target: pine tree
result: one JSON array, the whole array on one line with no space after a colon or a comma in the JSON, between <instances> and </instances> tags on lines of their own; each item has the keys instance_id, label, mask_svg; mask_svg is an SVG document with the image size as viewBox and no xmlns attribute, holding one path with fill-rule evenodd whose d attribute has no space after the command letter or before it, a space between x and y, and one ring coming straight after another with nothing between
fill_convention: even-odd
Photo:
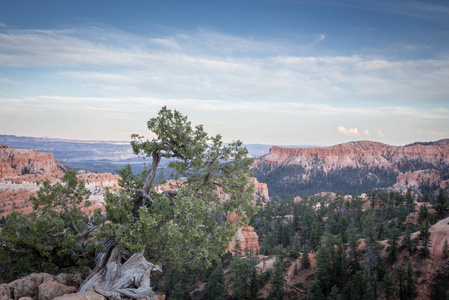
<instances>
[{"instance_id":1,"label":"pine tree","mask_svg":"<svg viewBox=\"0 0 449 300\"><path fill-rule=\"evenodd\" d=\"M242 256L242 252L240 244L238 240L237 240L235 244L234 251L233 251L234 253L233 254L238 257L241 257Z\"/></svg>"},{"instance_id":2,"label":"pine tree","mask_svg":"<svg viewBox=\"0 0 449 300\"><path fill-rule=\"evenodd\" d=\"M246 299L250 286L250 281L253 273L254 267L251 262L245 259L237 257L234 257L232 261L231 268L228 274L228 280L232 287L233 291L232 298L235 299Z\"/></svg>"},{"instance_id":3,"label":"pine tree","mask_svg":"<svg viewBox=\"0 0 449 300\"><path fill-rule=\"evenodd\" d=\"M326 247L319 247L316 257L317 262L316 281L324 295L329 295L332 284L332 274L331 257Z\"/></svg>"},{"instance_id":4,"label":"pine tree","mask_svg":"<svg viewBox=\"0 0 449 300\"><path fill-rule=\"evenodd\" d=\"M436 200L435 208L437 212L438 217L441 218L446 210L448 205L447 200L447 198L443 189L441 187L439 190L439 193Z\"/></svg>"},{"instance_id":5,"label":"pine tree","mask_svg":"<svg viewBox=\"0 0 449 300\"><path fill-rule=\"evenodd\" d=\"M391 279L388 273L384 276L382 283L382 287L385 293L386 299L387 300L394 299L395 294L396 290L394 284L394 283Z\"/></svg>"},{"instance_id":6,"label":"pine tree","mask_svg":"<svg viewBox=\"0 0 449 300\"><path fill-rule=\"evenodd\" d=\"M250 284L249 289L248 300L255 300L258 298L259 286L259 279L257 274L257 270L254 268L251 275Z\"/></svg>"},{"instance_id":7,"label":"pine tree","mask_svg":"<svg viewBox=\"0 0 449 300\"><path fill-rule=\"evenodd\" d=\"M223 270L222 263L223 262L219 261L209 277L206 286L205 285L206 299L215 300L227 299L226 298L226 290L224 282L224 275Z\"/></svg>"},{"instance_id":8,"label":"pine tree","mask_svg":"<svg viewBox=\"0 0 449 300\"><path fill-rule=\"evenodd\" d=\"M387 247L388 259L390 262L390 263L394 264L396 262L398 255L398 246L399 236L396 229L395 229L391 237L388 241L389 246Z\"/></svg>"},{"instance_id":9,"label":"pine tree","mask_svg":"<svg viewBox=\"0 0 449 300\"><path fill-rule=\"evenodd\" d=\"M445 260L449 259L449 248L447 239L446 238L442 251L442 259Z\"/></svg>"},{"instance_id":10,"label":"pine tree","mask_svg":"<svg viewBox=\"0 0 449 300\"><path fill-rule=\"evenodd\" d=\"M272 287L269 295L269 299L273 299L282 300L285 294L284 286L285 282L285 279L283 273L283 263L281 259L277 258L274 264L274 272L271 279L271 287Z\"/></svg>"},{"instance_id":11,"label":"pine tree","mask_svg":"<svg viewBox=\"0 0 449 300\"><path fill-rule=\"evenodd\" d=\"M411 263L409 261L407 272L407 276L405 292L405 299L409 300L413 300L415 297L415 285L413 279L413 271Z\"/></svg>"},{"instance_id":12,"label":"pine tree","mask_svg":"<svg viewBox=\"0 0 449 300\"><path fill-rule=\"evenodd\" d=\"M413 240L411 239L411 235L410 231L407 231L403 239L402 244L409 253L409 254L411 257L416 250L416 245L415 245Z\"/></svg>"},{"instance_id":13,"label":"pine tree","mask_svg":"<svg viewBox=\"0 0 449 300\"><path fill-rule=\"evenodd\" d=\"M405 286L406 274L404 268L402 265L397 265L393 268L396 278L396 280L398 288L398 295L400 300L405 299L406 292L406 284Z\"/></svg>"},{"instance_id":14,"label":"pine tree","mask_svg":"<svg viewBox=\"0 0 449 300\"><path fill-rule=\"evenodd\" d=\"M429 231L429 225L426 223L424 228L420 231L419 238L422 242L422 246L419 250L418 254L421 259L425 259L430 258L430 252L429 248L431 247L430 242L431 244L430 237L431 233Z\"/></svg>"},{"instance_id":15,"label":"pine tree","mask_svg":"<svg viewBox=\"0 0 449 300\"><path fill-rule=\"evenodd\" d=\"M306 249L302 255L301 258L300 262L303 269L307 269L310 268L311 264L311 262L309 256L308 250Z\"/></svg>"}]
</instances>

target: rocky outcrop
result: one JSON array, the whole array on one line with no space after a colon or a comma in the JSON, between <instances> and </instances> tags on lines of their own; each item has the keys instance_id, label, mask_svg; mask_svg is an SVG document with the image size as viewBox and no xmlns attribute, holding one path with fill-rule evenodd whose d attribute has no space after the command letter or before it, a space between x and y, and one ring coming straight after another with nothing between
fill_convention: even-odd
<instances>
[{"instance_id":1,"label":"rocky outcrop","mask_svg":"<svg viewBox=\"0 0 449 300\"><path fill-rule=\"evenodd\" d=\"M255 177L253 182L255 186L254 201L260 201L265 202L269 201L270 198L269 197L268 187L266 183L262 183L258 181L257 180Z\"/></svg>"},{"instance_id":2,"label":"rocky outcrop","mask_svg":"<svg viewBox=\"0 0 449 300\"><path fill-rule=\"evenodd\" d=\"M243 227L240 227L237 231L230 243L228 249L233 254L236 248L236 244L238 243L241 250L244 255L246 249L253 254L259 254L259 249L260 251L258 240L258 236L253 227L251 226L247 226ZM238 221L240 217L233 213L228 215L228 222Z\"/></svg>"},{"instance_id":3,"label":"rocky outcrop","mask_svg":"<svg viewBox=\"0 0 449 300\"><path fill-rule=\"evenodd\" d=\"M234 254L237 242L243 254L246 250L253 254L259 254L259 249L260 251L258 240L258 236L253 227L252 226L248 226L239 228L229 246L229 251Z\"/></svg>"},{"instance_id":4,"label":"rocky outcrop","mask_svg":"<svg viewBox=\"0 0 449 300\"><path fill-rule=\"evenodd\" d=\"M50 180L52 183L61 182L65 172L67 169L55 160L52 153L44 153L31 150L13 148L8 146L0 145L0 217L5 216L15 211L21 212L26 214L32 212L32 204L28 200L31 195L35 195L37 191L45 180ZM106 187L117 189L119 176L108 173L100 173L80 172L77 175L78 179L84 181L85 185L92 193L89 199L93 204L85 209L90 217L96 209L104 210L103 192Z\"/></svg>"},{"instance_id":5,"label":"rocky outcrop","mask_svg":"<svg viewBox=\"0 0 449 300\"><path fill-rule=\"evenodd\" d=\"M254 164L255 167L264 162L268 162L274 165L301 165L306 169L312 168L318 163L324 171L329 171L338 168L350 167L354 168L366 165L372 166L394 168L398 170L404 167L411 162L434 164L447 163L449 160L449 151L448 140L442 140L430 145L417 144L409 146L392 146L377 142L367 141L352 142L329 147L295 148L282 148L277 146L270 148L270 153L257 159Z\"/></svg>"},{"instance_id":6,"label":"rocky outcrop","mask_svg":"<svg viewBox=\"0 0 449 300\"><path fill-rule=\"evenodd\" d=\"M65 170L64 166L54 160L54 155L51 153L45 153L32 150L14 148L4 145L0 145L0 180L3 180L8 177L14 177L29 174L39 174L54 177L61 176Z\"/></svg>"},{"instance_id":7,"label":"rocky outcrop","mask_svg":"<svg viewBox=\"0 0 449 300\"><path fill-rule=\"evenodd\" d=\"M41 300L51 300L59 296L76 292L77 288L64 285L55 281L47 281L39 285L38 294L38 299Z\"/></svg>"},{"instance_id":8,"label":"rocky outcrop","mask_svg":"<svg viewBox=\"0 0 449 300\"><path fill-rule=\"evenodd\" d=\"M406 146L392 146L376 142L366 141L352 142L329 147L293 148L272 147L269 153L255 160L253 170L257 179L267 183L271 193L278 195L288 194L290 197L308 195L323 191L342 191L346 194L359 194L369 189L384 188L394 185L398 181L397 177L402 173L433 169L438 171L443 170L441 180L449 180L449 138L431 143L417 143Z\"/></svg>"},{"instance_id":9,"label":"rocky outcrop","mask_svg":"<svg viewBox=\"0 0 449 300\"><path fill-rule=\"evenodd\" d=\"M40 300L63 299L95 299L102 300L107 299L97 293L91 292L78 294L77 291L84 278L81 274L65 274L63 273L55 276L45 273L34 273L27 276L15 280L8 284L0 284L0 300L7 300L29 299Z\"/></svg>"}]
</instances>

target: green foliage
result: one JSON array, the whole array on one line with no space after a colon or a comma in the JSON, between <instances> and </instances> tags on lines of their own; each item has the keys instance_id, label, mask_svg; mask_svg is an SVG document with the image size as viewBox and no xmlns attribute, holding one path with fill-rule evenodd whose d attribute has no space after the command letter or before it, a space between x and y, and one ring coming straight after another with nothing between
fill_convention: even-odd
<instances>
[{"instance_id":1,"label":"green foliage","mask_svg":"<svg viewBox=\"0 0 449 300\"><path fill-rule=\"evenodd\" d=\"M442 251L442 259L445 260L449 259L449 247L447 239L446 238Z\"/></svg>"},{"instance_id":2,"label":"green foliage","mask_svg":"<svg viewBox=\"0 0 449 300\"><path fill-rule=\"evenodd\" d=\"M244 258L234 257L231 264L231 267L229 271L228 280L232 287L233 292L232 299L246 299L249 293L251 285L251 279L253 275L253 272L255 272L255 268L252 262Z\"/></svg>"},{"instance_id":3,"label":"green foliage","mask_svg":"<svg viewBox=\"0 0 449 300\"><path fill-rule=\"evenodd\" d=\"M209 277L206 286L205 285L206 299L214 300L225 299L226 299L226 296L227 292L225 286L223 269L221 261L219 261Z\"/></svg>"},{"instance_id":4,"label":"green foliage","mask_svg":"<svg viewBox=\"0 0 449 300\"><path fill-rule=\"evenodd\" d=\"M270 299L275 299L282 300L285 294L285 292L284 285L285 281L283 273L284 269L283 268L283 263L281 259L277 258L273 266L274 270L273 274L271 278L271 290L269 296Z\"/></svg>"},{"instance_id":5,"label":"green foliage","mask_svg":"<svg viewBox=\"0 0 449 300\"><path fill-rule=\"evenodd\" d=\"M144 251L147 259L164 265L179 266L187 264L195 268L207 267L214 260L218 260L220 255L224 253L230 240L239 226L245 225L251 216L257 211L251 200L254 188L249 181L249 170L252 160L247 158L248 152L239 141L224 146L220 135L210 138L201 125L193 128L187 118L177 111L172 111L163 106L157 117L148 120L148 129L156 136L151 140L146 140L141 136L133 134L132 148L135 154L151 158L152 162L148 170L138 175L132 174L130 166L121 171L120 192L116 194L109 190L105 192L106 211L110 219L110 236L133 252ZM175 178L180 178L176 186L167 188L167 193L158 193L153 185L155 171L161 158L172 159L167 168L173 169ZM236 213L241 219L228 222L227 218L230 213ZM143 189L148 195L147 199L137 192Z\"/></svg>"},{"instance_id":6,"label":"green foliage","mask_svg":"<svg viewBox=\"0 0 449 300\"><path fill-rule=\"evenodd\" d=\"M435 208L437 212L437 214L439 218L443 217L444 214L448 207L448 203L447 198L445 191L441 188L439 189L439 193L436 200Z\"/></svg>"},{"instance_id":7,"label":"green foliage","mask_svg":"<svg viewBox=\"0 0 449 300\"><path fill-rule=\"evenodd\" d=\"M82 242L89 236L91 228L105 220L98 212L90 221L81 208L88 207L91 203L87 200L90 194L89 190L85 188L84 183L78 180L74 171L67 171L61 183L52 184L45 180L36 197L32 196L30 200L33 204L34 212L25 215L15 212L8 216L0 234L0 240L2 244L0 248L0 260L2 264L0 271L0 279L7 281L32 272L47 272L52 273L76 271L84 270L88 266L92 267L91 261L95 245Z\"/></svg>"},{"instance_id":8,"label":"green foliage","mask_svg":"<svg viewBox=\"0 0 449 300\"><path fill-rule=\"evenodd\" d=\"M310 268L311 264L308 251L306 251L302 254L301 258L300 263L301 261L301 265L303 269L307 269Z\"/></svg>"}]
</instances>

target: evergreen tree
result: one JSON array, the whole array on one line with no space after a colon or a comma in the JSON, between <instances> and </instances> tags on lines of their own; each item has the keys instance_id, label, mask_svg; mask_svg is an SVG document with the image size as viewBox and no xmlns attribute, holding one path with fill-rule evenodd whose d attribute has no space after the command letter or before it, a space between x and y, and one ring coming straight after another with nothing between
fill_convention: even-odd
<instances>
[{"instance_id":1,"label":"evergreen tree","mask_svg":"<svg viewBox=\"0 0 449 300\"><path fill-rule=\"evenodd\" d=\"M409 261L407 272L407 276L405 294L405 299L409 300L413 300L415 297L415 286L413 278L413 271L411 263Z\"/></svg>"},{"instance_id":2,"label":"evergreen tree","mask_svg":"<svg viewBox=\"0 0 449 300\"><path fill-rule=\"evenodd\" d=\"M446 238L442 251L442 259L445 260L449 259L449 248L447 239Z\"/></svg>"},{"instance_id":3,"label":"evergreen tree","mask_svg":"<svg viewBox=\"0 0 449 300\"><path fill-rule=\"evenodd\" d=\"M256 268L254 268L251 275L249 291L248 300L255 300L258 298L259 286L259 279L258 277Z\"/></svg>"},{"instance_id":4,"label":"evergreen tree","mask_svg":"<svg viewBox=\"0 0 449 300\"><path fill-rule=\"evenodd\" d=\"M396 229L395 229L392 234L391 238L388 241L389 247L388 245L387 250L388 260L393 264L397 261L398 253L398 246L399 236Z\"/></svg>"},{"instance_id":5,"label":"evergreen tree","mask_svg":"<svg viewBox=\"0 0 449 300\"><path fill-rule=\"evenodd\" d=\"M438 218L441 218L444 214L444 213L447 209L448 204L447 202L447 198L443 189L441 187L439 190L439 193L436 200L435 208L437 212Z\"/></svg>"},{"instance_id":6,"label":"evergreen tree","mask_svg":"<svg viewBox=\"0 0 449 300\"><path fill-rule=\"evenodd\" d=\"M282 300L285 294L284 283L285 285L285 279L283 273L284 269L283 268L283 263L281 259L277 258L274 264L274 271L271 280L271 290L269 296L270 299L273 299Z\"/></svg>"},{"instance_id":7,"label":"evergreen tree","mask_svg":"<svg viewBox=\"0 0 449 300\"><path fill-rule=\"evenodd\" d=\"M395 297L396 290L394 284L394 283L391 279L388 273L384 276L382 283L382 287L385 293L386 300L394 299Z\"/></svg>"},{"instance_id":8,"label":"evergreen tree","mask_svg":"<svg viewBox=\"0 0 449 300\"><path fill-rule=\"evenodd\" d=\"M350 300L355 299L370 299L369 294L368 296L369 289L367 288L368 284L368 279L366 278L363 270L358 270L352 277L348 283L346 285L343 290L343 293L344 299Z\"/></svg>"},{"instance_id":9,"label":"evergreen tree","mask_svg":"<svg viewBox=\"0 0 449 300\"><path fill-rule=\"evenodd\" d=\"M429 216L428 209L425 203L420 206L418 221L421 224L423 224L423 222L427 222Z\"/></svg>"},{"instance_id":10,"label":"evergreen tree","mask_svg":"<svg viewBox=\"0 0 449 300\"><path fill-rule=\"evenodd\" d=\"M311 264L311 262L309 256L308 250L306 249L303 253L300 260L302 268L305 269L306 269L310 268Z\"/></svg>"},{"instance_id":11,"label":"evergreen tree","mask_svg":"<svg viewBox=\"0 0 449 300\"><path fill-rule=\"evenodd\" d=\"M85 186L83 182L78 180L74 171L68 171L63 178L62 183L51 184L48 180L44 181L36 196L29 197L35 211L27 215L15 212L6 217L6 223L0 233L0 260L3 268L0 268L0 280L11 281L18 277L31 272L40 272L55 273L73 271L84 271L88 267L94 267L93 261L95 246L91 243L86 246L84 239L91 238L96 227L104 222L105 218L97 211L91 220L81 209L89 207L91 203L88 199L91 193Z\"/></svg>"},{"instance_id":12,"label":"evergreen tree","mask_svg":"<svg viewBox=\"0 0 449 300\"><path fill-rule=\"evenodd\" d=\"M401 265L397 265L393 268L395 275L398 288L398 295L400 300L406 299L406 286L405 282L406 278L406 273L403 266Z\"/></svg>"},{"instance_id":13,"label":"evergreen tree","mask_svg":"<svg viewBox=\"0 0 449 300\"><path fill-rule=\"evenodd\" d=\"M332 279L332 274L331 257L326 247L319 247L316 258L317 260L316 264L317 264L316 278L316 282L325 296L329 295L331 286L333 286Z\"/></svg>"},{"instance_id":14,"label":"evergreen tree","mask_svg":"<svg viewBox=\"0 0 449 300\"><path fill-rule=\"evenodd\" d=\"M190 299L190 297L186 290L181 287L181 284L177 283L176 285L175 283L174 290L169 294L171 295L170 298L172 300L181 300Z\"/></svg>"},{"instance_id":15,"label":"evergreen tree","mask_svg":"<svg viewBox=\"0 0 449 300\"><path fill-rule=\"evenodd\" d=\"M412 256L416 249L416 246L414 242L411 238L411 234L410 231L407 231L403 239L402 244L409 253L410 256Z\"/></svg>"},{"instance_id":16,"label":"evergreen tree","mask_svg":"<svg viewBox=\"0 0 449 300\"><path fill-rule=\"evenodd\" d=\"M431 233L429 231L429 225L426 223L424 227L420 232L419 234L419 238L421 241L422 246L419 250L418 254L421 259L425 259L430 258L430 252L429 248L431 247L430 242L431 244L430 237Z\"/></svg>"},{"instance_id":17,"label":"evergreen tree","mask_svg":"<svg viewBox=\"0 0 449 300\"><path fill-rule=\"evenodd\" d=\"M208 279L208 281L205 287L206 297L206 299L211 300L217 300L226 299L226 290L224 280L224 275L223 270L222 263L220 260L210 275Z\"/></svg>"},{"instance_id":18,"label":"evergreen tree","mask_svg":"<svg viewBox=\"0 0 449 300\"><path fill-rule=\"evenodd\" d=\"M228 276L228 280L232 287L233 292L232 299L246 299L249 291L251 278L254 270L254 267L251 262L245 259L237 257L234 257L231 264L231 268Z\"/></svg>"}]
</instances>

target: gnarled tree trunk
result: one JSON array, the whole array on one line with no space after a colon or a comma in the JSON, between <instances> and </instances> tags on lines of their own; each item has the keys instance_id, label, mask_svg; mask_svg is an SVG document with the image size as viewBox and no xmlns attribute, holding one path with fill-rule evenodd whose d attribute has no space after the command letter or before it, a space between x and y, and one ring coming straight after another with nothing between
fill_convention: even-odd
<instances>
[{"instance_id":1,"label":"gnarled tree trunk","mask_svg":"<svg viewBox=\"0 0 449 300\"><path fill-rule=\"evenodd\" d=\"M110 299L118 300L125 299L157 299L150 286L150 276L153 271L161 271L160 267L149 262L145 259L142 253L137 253L133 255L123 264L121 262L123 247L112 242L107 246L107 250L103 255L97 266L81 285L79 292L94 291Z\"/></svg>"}]
</instances>

